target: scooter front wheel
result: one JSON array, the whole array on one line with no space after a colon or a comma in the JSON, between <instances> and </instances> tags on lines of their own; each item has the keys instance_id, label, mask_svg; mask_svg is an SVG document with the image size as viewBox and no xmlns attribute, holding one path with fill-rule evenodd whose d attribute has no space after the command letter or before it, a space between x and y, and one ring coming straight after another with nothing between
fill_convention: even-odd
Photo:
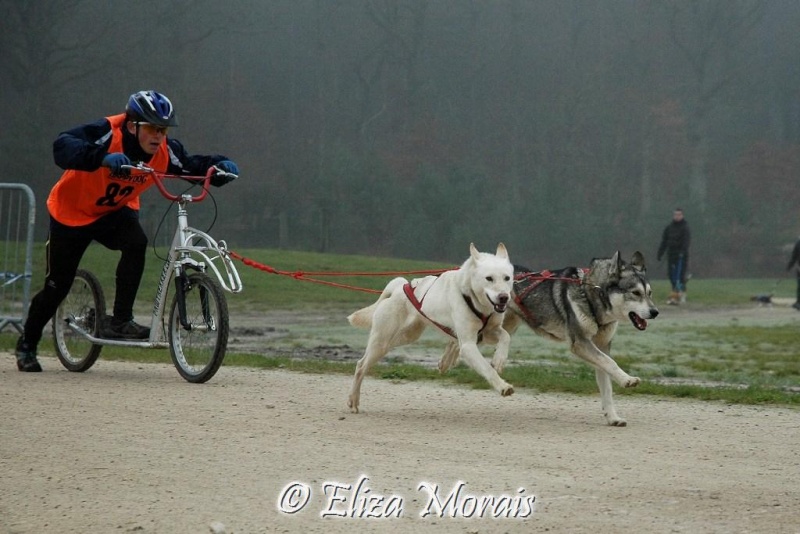
<instances>
[{"instance_id":1,"label":"scooter front wheel","mask_svg":"<svg viewBox=\"0 0 800 534\"><path fill-rule=\"evenodd\" d=\"M181 290L175 292L169 316L168 331L171 357L179 373L185 380L195 383L204 383L214 376L223 362L225 356L229 331L228 312L225 296L217 281L200 272L188 275L188 283L182 291L185 304L185 316L186 324L182 324L180 309ZM175 283L184 283L179 279Z\"/></svg>"}]
</instances>

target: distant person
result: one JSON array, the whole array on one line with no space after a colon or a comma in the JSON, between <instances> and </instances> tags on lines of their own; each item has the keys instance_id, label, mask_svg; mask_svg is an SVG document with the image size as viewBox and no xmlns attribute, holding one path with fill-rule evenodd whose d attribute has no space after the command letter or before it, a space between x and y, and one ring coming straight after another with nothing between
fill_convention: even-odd
<instances>
[{"instance_id":1,"label":"distant person","mask_svg":"<svg viewBox=\"0 0 800 534\"><path fill-rule=\"evenodd\" d=\"M799 237L795 244L787 267L787 271L791 270L794 266L797 279L797 287L796 302L792 305L795 309L800 310L800 239Z\"/></svg>"},{"instance_id":2,"label":"distant person","mask_svg":"<svg viewBox=\"0 0 800 534\"><path fill-rule=\"evenodd\" d=\"M658 261L660 261L666 251L668 264L668 274L671 284L671 293L668 300L668 304L675 305L686 303L686 288L688 277L688 270L689 250L691 238L689 227L681 208L676 208L673 212L672 222L665 227L657 254Z\"/></svg>"},{"instance_id":3,"label":"distant person","mask_svg":"<svg viewBox=\"0 0 800 534\"><path fill-rule=\"evenodd\" d=\"M151 329L133 322L133 306L144 269L148 239L139 221L139 196L154 183L152 177L132 176L123 166L141 161L157 171L180 175L205 175L211 167L238 176L238 167L224 155L189 155L179 141L167 136L168 128L178 126L173 106L167 97L154 91L140 91L130 96L124 113L111 116L63 132L53 141L54 162L65 171L51 190L46 203L50 217L44 286L32 299L22 335L16 345L17 368L24 372L38 372L42 370L37 358L37 347L46 325L70 290L81 259L90 243L95 240L108 249L122 251L116 270L116 291L112 317L102 318L100 332L103 337L122 339L147 339ZM211 185L220 186L231 180L230 176L219 175L211 178Z\"/></svg>"}]
</instances>

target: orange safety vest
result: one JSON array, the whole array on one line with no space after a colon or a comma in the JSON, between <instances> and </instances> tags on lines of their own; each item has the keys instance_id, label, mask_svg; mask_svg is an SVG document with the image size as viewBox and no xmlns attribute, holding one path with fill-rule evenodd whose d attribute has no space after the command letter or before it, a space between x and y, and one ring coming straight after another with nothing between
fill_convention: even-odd
<instances>
[{"instance_id":1,"label":"orange safety vest","mask_svg":"<svg viewBox=\"0 0 800 534\"><path fill-rule=\"evenodd\" d=\"M128 176L112 176L109 168L101 167L93 171L66 170L52 189L47 200L47 207L50 214L57 221L68 226L82 226L90 224L105 215L127 206L137 211L140 207L139 196L154 183L150 175L134 171ZM125 126L125 113L106 118L111 126L111 142L107 153L123 152L122 130ZM159 172L165 172L169 162L169 154L165 138L147 165Z\"/></svg>"}]
</instances>

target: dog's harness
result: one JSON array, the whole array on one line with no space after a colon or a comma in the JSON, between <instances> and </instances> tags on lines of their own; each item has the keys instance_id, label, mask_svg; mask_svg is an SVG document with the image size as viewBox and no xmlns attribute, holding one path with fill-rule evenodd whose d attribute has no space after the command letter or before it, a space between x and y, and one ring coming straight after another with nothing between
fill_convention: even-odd
<instances>
[{"instance_id":1,"label":"dog's harness","mask_svg":"<svg viewBox=\"0 0 800 534\"><path fill-rule=\"evenodd\" d=\"M572 283L585 283L585 278L590 270L586 268L578 268L575 275L566 277L560 276L549 270L545 270L537 272L524 272L515 275L515 290L513 293L513 298L515 303L527 322L532 325L537 324L536 317L523 303L525 297L543 282L548 281L562 281ZM516 285L524 283L528 281L528 285L521 291L516 291Z\"/></svg>"},{"instance_id":2,"label":"dog's harness","mask_svg":"<svg viewBox=\"0 0 800 534\"><path fill-rule=\"evenodd\" d=\"M403 287L404 292L411 303L417 311L421 315L446 334L457 339L457 336L452 329L433 320L422 310L422 304L427 293L420 299L415 296L414 289L409 281ZM478 333L478 340L481 339L483 330L486 328L491 315L483 315L475 306L471 298L467 295L462 295L465 302L476 317L482 321L482 326Z\"/></svg>"}]
</instances>

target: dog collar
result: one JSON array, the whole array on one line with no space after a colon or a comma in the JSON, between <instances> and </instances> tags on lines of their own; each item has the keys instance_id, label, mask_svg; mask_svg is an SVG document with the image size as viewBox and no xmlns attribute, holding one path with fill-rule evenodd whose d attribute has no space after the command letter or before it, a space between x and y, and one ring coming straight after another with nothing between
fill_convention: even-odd
<instances>
[{"instance_id":1,"label":"dog collar","mask_svg":"<svg viewBox=\"0 0 800 534\"><path fill-rule=\"evenodd\" d=\"M479 331L479 336L486 326L492 314L487 315L483 315L475 306L471 298L467 295L462 295L466 303L475 316L483 322L482 327Z\"/></svg>"},{"instance_id":2,"label":"dog collar","mask_svg":"<svg viewBox=\"0 0 800 534\"><path fill-rule=\"evenodd\" d=\"M425 295L421 299L417 299L410 281L403 285L403 291L416 310L421 315L435 326L451 337L457 339L457 336L452 329L433 320L422 310L422 305ZM478 333L478 342L481 339L483 330L485 329L491 315L485 316L476 308L471 298L466 295L462 295L466 304L470 309L482 322L482 326Z\"/></svg>"}]
</instances>

